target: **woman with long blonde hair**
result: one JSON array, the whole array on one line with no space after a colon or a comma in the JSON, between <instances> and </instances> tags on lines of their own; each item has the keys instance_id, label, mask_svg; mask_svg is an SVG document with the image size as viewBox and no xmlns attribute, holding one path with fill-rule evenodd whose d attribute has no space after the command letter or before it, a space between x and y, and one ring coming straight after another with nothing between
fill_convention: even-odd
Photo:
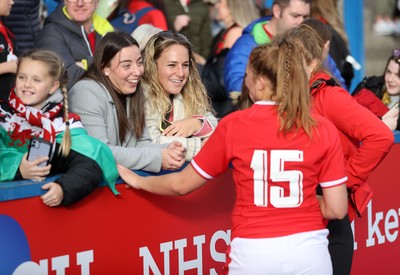
<instances>
[{"instance_id":1,"label":"woman with long blonde hair","mask_svg":"<svg viewBox=\"0 0 400 275\"><path fill-rule=\"evenodd\" d=\"M200 149L217 125L217 120L214 115L204 86L199 75L194 58L194 54L190 42L181 34L168 31L163 31L153 36L148 42L143 52L144 72L142 79L142 86L146 97L145 110L145 116L146 126L154 143L161 144L170 142L174 140L181 142L186 149L186 160L189 161Z\"/></svg>"}]
</instances>

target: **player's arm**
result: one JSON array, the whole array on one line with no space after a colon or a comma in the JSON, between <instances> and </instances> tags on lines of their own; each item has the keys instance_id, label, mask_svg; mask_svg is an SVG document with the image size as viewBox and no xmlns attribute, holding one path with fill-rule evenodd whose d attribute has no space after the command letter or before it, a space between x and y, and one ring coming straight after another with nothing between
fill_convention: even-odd
<instances>
[{"instance_id":1,"label":"player's arm","mask_svg":"<svg viewBox=\"0 0 400 275\"><path fill-rule=\"evenodd\" d=\"M346 184L344 183L333 187L323 188L322 193L323 191L323 196L318 196L321 210L322 214L325 219L340 219L344 218L347 213L348 209L348 201Z\"/></svg>"},{"instance_id":2,"label":"player's arm","mask_svg":"<svg viewBox=\"0 0 400 275\"><path fill-rule=\"evenodd\" d=\"M138 175L132 171L118 164L118 170L121 177L125 183L132 187L137 189L141 189L149 192L161 195L167 195L171 196L184 195L188 194L204 185L207 180L200 176L194 169L191 165L187 165L182 171L159 176L152 176L142 177Z\"/></svg>"}]
</instances>

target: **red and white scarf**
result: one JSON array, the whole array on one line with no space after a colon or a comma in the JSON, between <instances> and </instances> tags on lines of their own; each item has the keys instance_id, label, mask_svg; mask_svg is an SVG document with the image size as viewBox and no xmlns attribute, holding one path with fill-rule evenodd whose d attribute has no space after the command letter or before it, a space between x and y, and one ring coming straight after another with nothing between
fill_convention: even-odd
<instances>
[{"instance_id":1,"label":"red and white scarf","mask_svg":"<svg viewBox=\"0 0 400 275\"><path fill-rule=\"evenodd\" d=\"M24 105L22 101L18 98L13 89L9 95L8 108L2 104L0 111L2 117L1 125L7 132L13 144L19 146L23 146L30 140L31 136L35 136L40 137L54 144L56 136L56 130L53 124L53 120L58 117L59 114L62 109L62 102L55 103L51 103L41 110L38 110L32 107ZM11 111L9 107L13 108Z\"/></svg>"}]
</instances>

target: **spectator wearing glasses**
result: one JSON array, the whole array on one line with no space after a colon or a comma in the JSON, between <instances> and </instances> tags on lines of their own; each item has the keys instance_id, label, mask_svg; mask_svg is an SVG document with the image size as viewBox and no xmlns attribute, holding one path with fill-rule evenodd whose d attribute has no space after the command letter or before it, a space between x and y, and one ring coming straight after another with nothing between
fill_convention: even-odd
<instances>
[{"instance_id":1,"label":"spectator wearing glasses","mask_svg":"<svg viewBox=\"0 0 400 275\"><path fill-rule=\"evenodd\" d=\"M400 130L399 103L400 105L400 49L396 49L392 53L387 62L385 67L384 74L380 76L373 76L364 78L362 82L358 85L353 93L353 95L359 103L370 110L375 114L392 130Z\"/></svg>"},{"instance_id":2,"label":"spectator wearing glasses","mask_svg":"<svg viewBox=\"0 0 400 275\"><path fill-rule=\"evenodd\" d=\"M44 27L38 34L35 44L35 48L41 48L51 50L58 54L65 64L67 71L69 80L67 86L68 89L83 76L88 67L93 61L93 56L96 46L103 35L108 32L114 30L111 24L105 19L96 14L95 10L98 4L98 0L64 0L64 4L61 4L50 16L46 18Z\"/></svg>"},{"instance_id":3,"label":"spectator wearing glasses","mask_svg":"<svg viewBox=\"0 0 400 275\"><path fill-rule=\"evenodd\" d=\"M160 144L169 143L176 140L182 143L186 148L186 160L190 161L198 152L214 130L218 122L212 111L212 108L207 96L207 92L201 80L196 64L193 50L191 45L184 35L168 31L163 31L153 36L146 44L143 55L144 63L144 73L142 83L146 98L145 111L146 126L154 143Z\"/></svg>"}]
</instances>

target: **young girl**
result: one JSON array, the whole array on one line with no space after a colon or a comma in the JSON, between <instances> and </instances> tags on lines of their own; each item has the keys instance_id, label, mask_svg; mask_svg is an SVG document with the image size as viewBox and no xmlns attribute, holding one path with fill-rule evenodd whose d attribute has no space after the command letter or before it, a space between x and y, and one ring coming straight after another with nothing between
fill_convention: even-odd
<instances>
[{"instance_id":1,"label":"young girl","mask_svg":"<svg viewBox=\"0 0 400 275\"><path fill-rule=\"evenodd\" d=\"M19 60L15 88L10 94L8 102L0 102L0 158L2 162L0 166L0 181L4 181L28 179L41 181L50 175L62 174L53 182L46 183L42 186L42 190L48 190L41 198L47 206L69 205L83 198L93 191L102 180L102 173L101 166L108 166L104 177L108 183L114 183L118 176L115 164L109 149L100 142L87 136L78 116L68 112L68 101L65 87L66 81L66 73L62 62L52 51L38 50L26 54ZM26 160L29 141L33 137L39 137L51 143L52 147L50 157L44 156L31 161ZM98 160L91 159L90 155L96 155ZM39 165L48 161L48 165L43 166Z\"/></svg>"},{"instance_id":2,"label":"young girl","mask_svg":"<svg viewBox=\"0 0 400 275\"><path fill-rule=\"evenodd\" d=\"M182 143L186 148L186 160L190 161L193 157L200 149L202 145L215 128L218 122L212 112L205 88L201 81L199 74L197 70L191 45L183 35L169 31L163 31L153 36L146 45L144 52L144 64L143 87L146 97L145 114L146 124L153 142L159 144L167 143L176 140Z\"/></svg>"},{"instance_id":3,"label":"young girl","mask_svg":"<svg viewBox=\"0 0 400 275\"><path fill-rule=\"evenodd\" d=\"M252 51L246 71L245 83L254 102L253 106L245 110L234 112L223 119L202 149L186 167L180 172L158 177L140 177L122 166L118 166L121 177L132 187L163 195L179 195L186 194L201 187L209 179L216 177L223 172L232 164L237 197L232 216L233 227L231 235L232 241L227 253L225 273L236 274L332 274L332 269L328 249L327 232L322 221L323 217L330 219L341 218L347 213L346 174L343 164L343 157L337 132L333 125L324 118L310 114L310 97L302 58L294 46L288 43L259 46ZM315 193L318 185L322 186L323 194L319 203Z\"/></svg>"}]
</instances>

